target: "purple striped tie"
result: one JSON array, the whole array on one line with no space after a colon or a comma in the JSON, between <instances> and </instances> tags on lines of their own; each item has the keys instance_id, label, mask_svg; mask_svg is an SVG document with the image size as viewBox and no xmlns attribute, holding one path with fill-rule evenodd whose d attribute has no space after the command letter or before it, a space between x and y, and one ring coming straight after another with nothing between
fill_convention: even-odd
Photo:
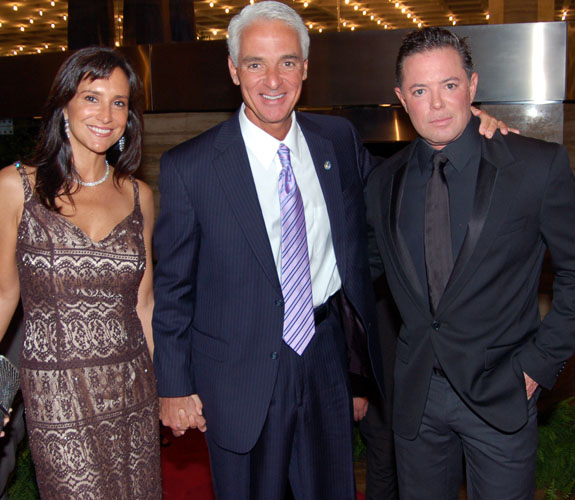
<instances>
[{"instance_id":1,"label":"purple striped tie","mask_svg":"<svg viewBox=\"0 0 575 500\"><path fill-rule=\"evenodd\" d=\"M283 339L295 352L301 355L311 340L315 332L311 279L303 201L291 165L289 148L285 144L280 144L278 154L282 167L278 185L281 215L281 283L284 300L284 316Z\"/></svg>"}]
</instances>

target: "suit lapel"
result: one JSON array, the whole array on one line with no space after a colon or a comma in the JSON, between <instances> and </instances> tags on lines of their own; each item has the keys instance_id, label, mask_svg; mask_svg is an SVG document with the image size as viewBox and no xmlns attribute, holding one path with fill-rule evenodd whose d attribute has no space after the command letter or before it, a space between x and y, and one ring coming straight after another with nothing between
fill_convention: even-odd
<instances>
[{"instance_id":1,"label":"suit lapel","mask_svg":"<svg viewBox=\"0 0 575 500\"><path fill-rule=\"evenodd\" d=\"M214 156L213 167L217 173L223 189L236 217L237 222L247 239L264 272L272 284L281 294L281 289L273 256L255 185L253 178L245 145L242 138L237 112L233 117L222 125L214 144L215 148L221 153Z\"/></svg>"},{"instance_id":2,"label":"suit lapel","mask_svg":"<svg viewBox=\"0 0 575 500\"><path fill-rule=\"evenodd\" d=\"M455 263L445 291L438 306L438 313L447 307L451 300L458 295L460 290L474 274L495 239L498 229L504 221L513 198L511 194L517 190L524 177L525 164L514 159L501 136L497 136L493 139L489 140L482 137L482 154L475 194L474 205L471 218L468 224L467 232L460 252Z\"/></svg>"},{"instance_id":3,"label":"suit lapel","mask_svg":"<svg viewBox=\"0 0 575 500\"><path fill-rule=\"evenodd\" d=\"M397 274L405 284L410 293L421 305L424 309L428 311L428 299L422 288L421 283L416 271L410 251L399 228L399 219L408 167L408 162L414 147L414 142L397 159L395 164L390 167L395 171L388 186L384 191L380 200L382 204L380 212L383 216L383 238L387 243L387 250Z\"/></svg>"},{"instance_id":4,"label":"suit lapel","mask_svg":"<svg viewBox=\"0 0 575 500\"><path fill-rule=\"evenodd\" d=\"M345 282L345 277L347 253L347 247L345 229L345 212L343 204L342 189L340 175L340 167L332 141L324 137L316 124L301 113L297 113L297 119L306 140L321 187L329 218L331 234L338 268L342 282Z\"/></svg>"}]
</instances>

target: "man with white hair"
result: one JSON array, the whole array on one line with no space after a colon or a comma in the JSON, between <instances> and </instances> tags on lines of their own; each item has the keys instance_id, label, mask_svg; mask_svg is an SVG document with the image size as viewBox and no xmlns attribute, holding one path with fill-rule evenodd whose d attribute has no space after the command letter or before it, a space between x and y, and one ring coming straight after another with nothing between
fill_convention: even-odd
<instances>
[{"instance_id":1,"label":"man with white hair","mask_svg":"<svg viewBox=\"0 0 575 500\"><path fill-rule=\"evenodd\" d=\"M373 372L378 376L382 373L378 338L374 331L374 304L367 260L363 182L371 163L350 123L340 118L294 112L308 69L309 34L301 18L292 8L273 0L247 6L229 23L229 72L244 97L242 106L231 119L165 153L162 159L160 179L161 209L154 236L158 260L155 276L155 362L163 423L179 436L191 427L206 431L216 498L234 500L283 499L289 482L296 499L355 500L352 454L352 410L348 382L342 317L359 324L371 343Z\"/></svg>"}]
</instances>

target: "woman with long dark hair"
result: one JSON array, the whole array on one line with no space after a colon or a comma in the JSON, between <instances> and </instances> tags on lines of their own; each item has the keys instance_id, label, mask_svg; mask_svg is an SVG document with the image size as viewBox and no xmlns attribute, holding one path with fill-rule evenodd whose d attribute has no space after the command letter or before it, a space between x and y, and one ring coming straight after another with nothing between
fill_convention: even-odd
<instances>
[{"instance_id":1,"label":"woman with long dark hair","mask_svg":"<svg viewBox=\"0 0 575 500\"><path fill-rule=\"evenodd\" d=\"M153 349L151 327L153 305L151 251L153 203L151 188L131 176L140 163L142 135L142 96L140 80L124 57L110 48L86 48L75 53L61 66L51 89L36 150L28 161L7 167L0 172L0 213L4 214L0 234L0 335L4 334L21 295L25 317L25 338L21 356L20 373L30 443L41 497L46 500L161 499L157 396L150 354Z\"/></svg>"}]
</instances>

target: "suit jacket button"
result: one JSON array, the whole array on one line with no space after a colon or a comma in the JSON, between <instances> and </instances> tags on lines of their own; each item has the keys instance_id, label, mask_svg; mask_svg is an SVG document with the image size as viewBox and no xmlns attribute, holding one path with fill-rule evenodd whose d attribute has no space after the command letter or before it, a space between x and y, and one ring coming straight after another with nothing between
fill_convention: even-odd
<instances>
[{"instance_id":1,"label":"suit jacket button","mask_svg":"<svg viewBox=\"0 0 575 500\"><path fill-rule=\"evenodd\" d=\"M277 352L272 352L270 355L271 359L275 360L276 359L277 359L279 355L278 354Z\"/></svg>"},{"instance_id":2,"label":"suit jacket button","mask_svg":"<svg viewBox=\"0 0 575 500\"><path fill-rule=\"evenodd\" d=\"M434 321L431 326L435 331L439 331L440 327L441 326L439 321Z\"/></svg>"},{"instance_id":3,"label":"suit jacket button","mask_svg":"<svg viewBox=\"0 0 575 500\"><path fill-rule=\"evenodd\" d=\"M284 303L282 299L276 299L275 301L275 305L278 307L282 307Z\"/></svg>"}]
</instances>

